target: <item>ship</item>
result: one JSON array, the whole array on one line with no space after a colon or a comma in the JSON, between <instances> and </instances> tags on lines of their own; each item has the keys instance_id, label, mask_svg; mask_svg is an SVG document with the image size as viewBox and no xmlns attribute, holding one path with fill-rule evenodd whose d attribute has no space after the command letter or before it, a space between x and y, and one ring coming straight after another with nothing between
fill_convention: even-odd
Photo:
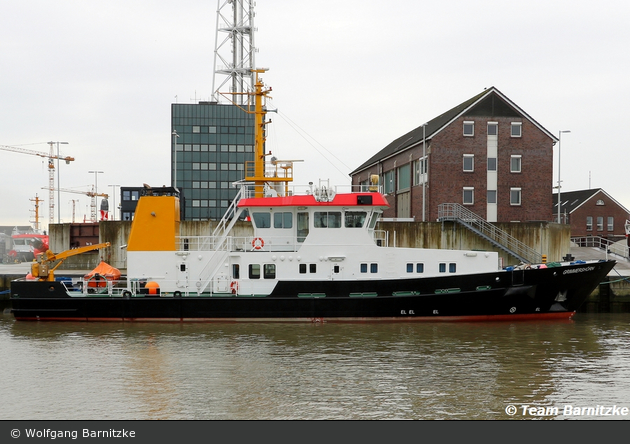
<instances>
[{"instance_id":1,"label":"ship","mask_svg":"<svg viewBox=\"0 0 630 444\"><path fill-rule=\"evenodd\" d=\"M513 321L570 319L614 267L615 260L565 261L504 267L497 251L457 250L391 247L376 226L388 204L376 175L369 184L344 190L321 180L317 186L291 187L294 161L265 160L264 143L265 101L268 91L256 72L253 110L256 127L255 160L245 165L245 179L234 184L239 192L221 220L207 236L187 236L180 233L180 191L175 187L154 187L144 184L127 241L127 275L88 282L99 277L92 273L80 282L56 278L54 271L65 258L83 251L40 254L34 263L29 278L11 282L12 313L18 321L279 322L409 322L432 321ZM237 236L233 229L239 221L251 224L252 234ZM90 248L110 248L109 244L99 244Z\"/></svg>"}]
</instances>

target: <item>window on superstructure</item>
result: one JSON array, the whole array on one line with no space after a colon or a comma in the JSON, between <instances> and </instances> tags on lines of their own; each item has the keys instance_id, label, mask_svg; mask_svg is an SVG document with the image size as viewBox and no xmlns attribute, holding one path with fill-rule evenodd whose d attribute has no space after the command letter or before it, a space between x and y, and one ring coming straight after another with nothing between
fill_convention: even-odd
<instances>
[{"instance_id":1,"label":"window on superstructure","mask_svg":"<svg viewBox=\"0 0 630 444\"><path fill-rule=\"evenodd\" d=\"M440 263L439 266L439 272L441 273L445 273L446 271L446 263Z\"/></svg>"},{"instance_id":2,"label":"window on superstructure","mask_svg":"<svg viewBox=\"0 0 630 444\"><path fill-rule=\"evenodd\" d=\"M416 266L416 272L419 273L423 273L424 271L424 264L422 263L417 263Z\"/></svg>"},{"instance_id":3,"label":"window on superstructure","mask_svg":"<svg viewBox=\"0 0 630 444\"><path fill-rule=\"evenodd\" d=\"M316 273L317 269L317 265L315 264L309 264L309 272L312 273Z\"/></svg>"},{"instance_id":4,"label":"window on superstructure","mask_svg":"<svg viewBox=\"0 0 630 444\"><path fill-rule=\"evenodd\" d=\"M305 264L299 264L299 273L302 274L306 274L307 272L307 265Z\"/></svg>"},{"instance_id":5,"label":"window on superstructure","mask_svg":"<svg viewBox=\"0 0 630 444\"><path fill-rule=\"evenodd\" d=\"M249 267L249 279L260 279L260 265L258 264L250 264Z\"/></svg>"},{"instance_id":6,"label":"window on superstructure","mask_svg":"<svg viewBox=\"0 0 630 444\"><path fill-rule=\"evenodd\" d=\"M299 243L304 242L309 233L309 212L299 212L297 215L297 240Z\"/></svg>"},{"instance_id":7,"label":"window on superstructure","mask_svg":"<svg viewBox=\"0 0 630 444\"><path fill-rule=\"evenodd\" d=\"M240 265L238 264L233 264L232 267L232 278L235 279L239 279L240 277Z\"/></svg>"},{"instance_id":8,"label":"window on superstructure","mask_svg":"<svg viewBox=\"0 0 630 444\"><path fill-rule=\"evenodd\" d=\"M345 228L362 228L364 225L367 216L367 212L345 211Z\"/></svg>"},{"instance_id":9,"label":"window on superstructure","mask_svg":"<svg viewBox=\"0 0 630 444\"><path fill-rule=\"evenodd\" d=\"M367 263L364 263L360 264L360 272L363 273L367 273L368 271L368 267Z\"/></svg>"},{"instance_id":10,"label":"window on superstructure","mask_svg":"<svg viewBox=\"0 0 630 444\"><path fill-rule=\"evenodd\" d=\"M281 228L288 229L292 228L292 212L275 212L274 215L274 228Z\"/></svg>"},{"instance_id":11,"label":"window on superstructure","mask_svg":"<svg viewBox=\"0 0 630 444\"><path fill-rule=\"evenodd\" d=\"M456 271L456 263L449 263L449 272L451 273L455 273Z\"/></svg>"},{"instance_id":12,"label":"window on superstructure","mask_svg":"<svg viewBox=\"0 0 630 444\"><path fill-rule=\"evenodd\" d=\"M258 228L270 228L271 226L271 214L268 212L255 212L257 213L253 213L253 217L255 225Z\"/></svg>"},{"instance_id":13,"label":"window on superstructure","mask_svg":"<svg viewBox=\"0 0 630 444\"><path fill-rule=\"evenodd\" d=\"M314 228L341 228L341 212L314 212Z\"/></svg>"},{"instance_id":14,"label":"window on superstructure","mask_svg":"<svg viewBox=\"0 0 630 444\"><path fill-rule=\"evenodd\" d=\"M274 264L264 264L263 268L264 274L264 279L275 279L276 275L276 265Z\"/></svg>"},{"instance_id":15,"label":"window on superstructure","mask_svg":"<svg viewBox=\"0 0 630 444\"><path fill-rule=\"evenodd\" d=\"M370 265L370 272L373 273L378 273L378 265L377 263L373 263L371 264Z\"/></svg>"},{"instance_id":16,"label":"window on superstructure","mask_svg":"<svg viewBox=\"0 0 630 444\"><path fill-rule=\"evenodd\" d=\"M408 263L407 266L407 273L413 273L414 269L414 264L412 263Z\"/></svg>"}]
</instances>

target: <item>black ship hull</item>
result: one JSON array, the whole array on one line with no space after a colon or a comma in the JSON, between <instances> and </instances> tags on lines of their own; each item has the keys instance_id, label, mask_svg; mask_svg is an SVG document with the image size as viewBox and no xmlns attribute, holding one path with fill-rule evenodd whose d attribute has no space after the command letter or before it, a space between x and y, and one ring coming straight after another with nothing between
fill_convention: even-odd
<instances>
[{"instance_id":1,"label":"black ship hull","mask_svg":"<svg viewBox=\"0 0 630 444\"><path fill-rule=\"evenodd\" d=\"M69 292L61 282L13 281L11 288L12 311L16 320L113 321L195 321L200 322L223 321L300 321L323 322L468 320L511 320L545 318L570 318L614 266L615 261L601 261L594 263L456 276L430 278L353 281L279 281L270 295L234 295L230 294L194 295L165 294L153 295L131 295L127 292L116 295L95 295Z\"/></svg>"}]
</instances>

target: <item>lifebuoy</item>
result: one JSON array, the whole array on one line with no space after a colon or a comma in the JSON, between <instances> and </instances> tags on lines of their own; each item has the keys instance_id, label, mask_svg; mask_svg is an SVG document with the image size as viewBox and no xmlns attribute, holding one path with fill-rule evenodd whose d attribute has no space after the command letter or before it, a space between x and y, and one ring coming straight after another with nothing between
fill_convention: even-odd
<instances>
[{"instance_id":1,"label":"lifebuoy","mask_svg":"<svg viewBox=\"0 0 630 444\"><path fill-rule=\"evenodd\" d=\"M237 294L238 290L238 282L236 281L232 281L230 285L231 293L233 294Z\"/></svg>"},{"instance_id":2,"label":"lifebuoy","mask_svg":"<svg viewBox=\"0 0 630 444\"><path fill-rule=\"evenodd\" d=\"M258 237L256 238L254 238L252 242L252 245L254 249L259 250L263 248L264 246L264 241L262 238Z\"/></svg>"}]
</instances>

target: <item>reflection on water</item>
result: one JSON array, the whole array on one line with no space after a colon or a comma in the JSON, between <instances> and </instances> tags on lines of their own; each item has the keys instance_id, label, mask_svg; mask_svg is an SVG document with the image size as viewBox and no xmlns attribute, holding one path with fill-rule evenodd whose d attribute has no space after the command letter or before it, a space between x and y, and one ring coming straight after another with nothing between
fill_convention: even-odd
<instances>
[{"instance_id":1,"label":"reflection on water","mask_svg":"<svg viewBox=\"0 0 630 444\"><path fill-rule=\"evenodd\" d=\"M507 419L506 406L513 405L519 409L513 418L534 418L523 414L521 406L559 407L559 419L566 404L584 407L602 405L630 406L630 314L579 314L570 322L373 324L196 324L15 322L9 314L0 317L0 353L5 379L0 419Z\"/></svg>"}]
</instances>

